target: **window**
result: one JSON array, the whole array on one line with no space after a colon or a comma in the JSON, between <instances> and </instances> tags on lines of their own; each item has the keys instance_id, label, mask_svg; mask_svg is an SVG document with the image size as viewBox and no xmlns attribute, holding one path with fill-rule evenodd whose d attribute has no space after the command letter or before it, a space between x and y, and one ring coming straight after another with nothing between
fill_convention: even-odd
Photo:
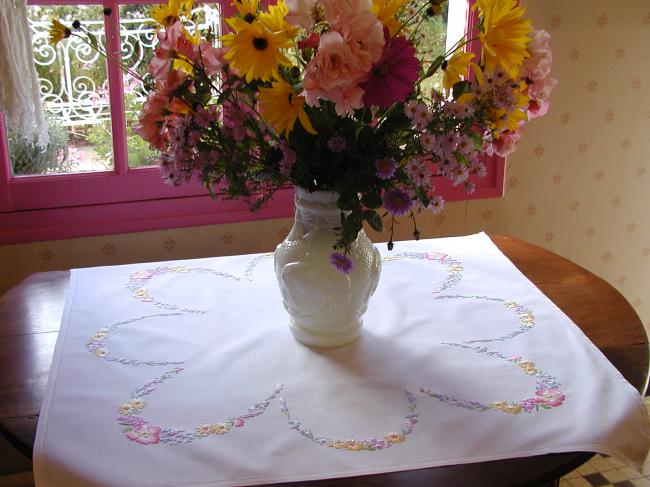
<instances>
[{"instance_id":1,"label":"window","mask_svg":"<svg viewBox=\"0 0 650 487\"><path fill-rule=\"evenodd\" d=\"M123 75L118 66L108 63L71 37L55 48L47 44L49 18L53 15L69 21L79 19L111 53L119 53L123 62L139 72L144 71L156 41L154 28L145 22L151 0L28 0L28 7L36 63L41 85L42 100L50 129L50 143L45 151L39 151L14 134L8 133L0 115L0 244L246 220L289 216L293 214L292 190L280 190L269 206L253 215L244 204L237 202L214 202L199 183L171 188L164 184L157 167L151 165L152 152L130 129L143 100L135 80ZM477 189L472 198L500 196L502 192L504 163L501 159L488 160L488 177L477 180ZM472 16L466 0L450 0L449 38L458 38ZM220 5L213 3L197 4L197 22L218 32L221 26ZM468 198L464 191L441 179L436 185L448 201ZM433 29L440 51L444 43L444 25ZM104 9L110 9L110 15L104 15Z\"/></svg>"}]
</instances>

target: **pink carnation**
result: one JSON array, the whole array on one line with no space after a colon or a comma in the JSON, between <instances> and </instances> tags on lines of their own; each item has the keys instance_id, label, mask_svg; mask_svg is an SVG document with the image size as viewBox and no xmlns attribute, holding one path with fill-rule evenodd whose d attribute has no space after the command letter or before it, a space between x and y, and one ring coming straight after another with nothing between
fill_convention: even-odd
<instances>
[{"instance_id":1,"label":"pink carnation","mask_svg":"<svg viewBox=\"0 0 650 487\"><path fill-rule=\"evenodd\" d=\"M363 106L363 90L359 85L366 80L372 68L381 57L384 45L383 27L376 16L370 12L370 3L364 0L321 0L326 17L330 24L330 30L321 36L316 54L306 67L303 82L306 104L319 107L319 98L335 102L337 114L341 116Z\"/></svg>"},{"instance_id":2,"label":"pink carnation","mask_svg":"<svg viewBox=\"0 0 650 487\"><path fill-rule=\"evenodd\" d=\"M484 150L490 155L497 154L498 156L505 157L514 151L517 143L521 136L519 132L514 132L507 130L499 135L496 139L484 146Z\"/></svg>"},{"instance_id":3,"label":"pink carnation","mask_svg":"<svg viewBox=\"0 0 650 487\"><path fill-rule=\"evenodd\" d=\"M528 95L530 99L528 110L528 118L533 119L545 115L548 110L550 93L557 83L557 80L550 78L544 78L533 82L528 88Z\"/></svg>"},{"instance_id":4,"label":"pink carnation","mask_svg":"<svg viewBox=\"0 0 650 487\"><path fill-rule=\"evenodd\" d=\"M524 75L533 80L539 80L548 76L551 68L552 60L552 52L549 44L550 36L545 30L534 30L531 36L531 40L528 45L528 50L531 56L524 63Z\"/></svg>"}]
</instances>

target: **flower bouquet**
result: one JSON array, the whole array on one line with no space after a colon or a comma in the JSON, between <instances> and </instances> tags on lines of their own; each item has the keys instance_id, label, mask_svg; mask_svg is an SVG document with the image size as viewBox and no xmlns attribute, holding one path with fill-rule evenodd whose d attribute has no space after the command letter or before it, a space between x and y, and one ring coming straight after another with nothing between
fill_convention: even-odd
<instances>
[{"instance_id":1,"label":"flower bouquet","mask_svg":"<svg viewBox=\"0 0 650 487\"><path fill-rule=\"evenodd\" d=\"M157 150L165 181L176 186L198 175L213 197L244 200L255 210L269 201L276 190L290 184L312 191L337 192L340 217L331 262L343 273L351 272L350 248L365 223L382 232L384 217L414 216L426 210L440 212L444 203L431 183L433 175L445 176L472 193L474 186L469 177L485 175L482 153L506 155L513 150L525 122L547 112L549 92L556 82L548 77L551 59L547 32L534 30L515 0L476 0L473 5L481 20L445 54L434 59L417 58L418 31L424 19L442 13L444 0L281 0L263 9L259 0L233 0L234 15L224 20L230 31L220 37L213 31L200 32L192 27L192 0L172 0L152 8L151 15L159 25L158 44L148 67L149 76L140 77L148 94L135 132ZM69 36L89 34L78 21L70 28L53 20L52 42ZM423 81L442 70L442 90L426 89ZM480 41L480 56L467 51L468 44ZM91 36L86 40L99 51L103 50Z\"/></svg>"}]
</instances>

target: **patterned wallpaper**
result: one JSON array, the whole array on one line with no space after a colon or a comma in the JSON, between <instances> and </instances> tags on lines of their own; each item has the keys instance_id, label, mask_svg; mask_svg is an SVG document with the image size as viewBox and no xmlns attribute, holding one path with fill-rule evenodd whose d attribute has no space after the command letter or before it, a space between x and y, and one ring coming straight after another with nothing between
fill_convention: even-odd
<instances>
[{"instance_id":1,"label":"patterned wallpaper","mask_svg":"<svg viewBox=\"0 0 650 487\"><path fill-rule=\"evenodd\" d=\"M549 249L572 260L610 282L633 304L648 329L650 324L650 228L646 212L650 209L649 174L650 134L650 21L650 3L646 0L628 0L614 4L609 1L522 0L537 27L549 31L554 52L553 76L560 81L551 98L551 108L546 116L529 124L516 152L508 160L505 198L449 204L443 214L418 219L422 237L457 235L481 231L510 234ZM66 268L234 254L272 250L284 237L291 225L290 218L264 221L2 246L0 250L0 292L4 292L32 272ZM398 239L411 239L411 223L405 219L397 228ZM368 231L374 241L385 241L387 236Z\"/></svg>"}]
</instances>

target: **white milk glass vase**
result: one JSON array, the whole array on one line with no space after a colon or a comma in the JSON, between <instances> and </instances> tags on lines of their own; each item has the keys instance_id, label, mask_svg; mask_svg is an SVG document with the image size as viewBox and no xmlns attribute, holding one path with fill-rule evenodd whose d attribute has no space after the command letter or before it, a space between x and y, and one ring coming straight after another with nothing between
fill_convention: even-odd
<instances>
[{"instance_id":1,"label":"white milk glass vase","mask_svg":"<svg viewBox=\"0 0 650 487\"><path fill-rule=\"evenodd\" d=\"M313 192L297 187L295 199L295 219L293 227L286 238L276 249L274 258L275 270L285 307L290 316L289 325L295 339L306 345L320 347L338 347L354 341L361 333L362 317L377 286L381 270L381 257L362 229L352 245L349 257L354 265L348 275L338 271L329 260L336 240L335 228L340 226L340 210L336 204L339 195L333 192L319 191Z\"/></svg>"}]
</instances>

